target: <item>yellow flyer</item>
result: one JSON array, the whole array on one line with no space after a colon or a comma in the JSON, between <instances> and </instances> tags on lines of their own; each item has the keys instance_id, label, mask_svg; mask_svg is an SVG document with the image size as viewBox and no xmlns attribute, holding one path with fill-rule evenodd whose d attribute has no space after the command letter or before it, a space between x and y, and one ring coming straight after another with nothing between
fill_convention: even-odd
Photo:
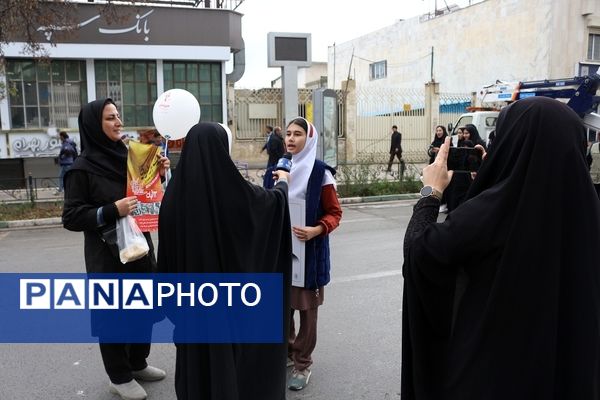
<instances>
[{"instance_id":1,"label":"yellow flyer","mask_svg":"<svg viewBox=\"0 0 600 400\"><path fill-rule=\"evenodd\" d=\"M162 187L158 169L159 165L158 161L161 148L152 144L144 144L134 141L129 141L129 148L127 166L127 196L136 196L138 201L138 207L132 214L136 221L138 226L142 232L156 231L158 228L158 219L159 211L163 195Z\"/></svg>"}]
</instances>

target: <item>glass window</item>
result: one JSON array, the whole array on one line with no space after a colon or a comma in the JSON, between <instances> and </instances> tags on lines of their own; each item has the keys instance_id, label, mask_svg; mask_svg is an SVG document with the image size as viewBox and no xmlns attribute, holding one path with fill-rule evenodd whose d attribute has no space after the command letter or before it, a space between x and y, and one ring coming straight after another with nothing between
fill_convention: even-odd
<instances>
[{"instance_id":1,"label":"glass window","mask_svg":"<svg viewBox=\"0 0 600 400\"><path fill-rule=\"evenodd\" d=\"M135 85L135 104L144 104L148 103L149 91L149 86L147 82L136 82Z\"/></svg>"},{"instance_id":2,"label":"glass window","mask_svg":"<svg viewBox=\"0 0 600 400\"><path fill-rule=\"evenodd\" d=\"M50 103L50 87L49 83L45 82L39 82L38 85L39 100L39 104L42 106L48 106Z\"/></svg>"},{"instance_id":3,"label":"glass window","mask_svg":"<svg viewBox=\"0 0 600 400\"><path fill-rule=\"evenodd\" d=\"M95 79L98 80L106 81L107 77L107 65L106 61L95 61L94 65L95 73Z\"/></svg>"},{"instance_id":4,"label":"glass window","mask_svg":"<svg viewBox=\"0 0 600 400\"><path fill-rule=\"evenodd\" d=\"M165 61L163 64L164 82L165 91L174 88L179 88L187 90L195 96L199 103L201 108L201 120L205 121L222 122L222 112L223 102L221 90L222 85L221 68L221 64L214 62L169 62Z\"/></svg>"},{"instance_id":5,"label":"glass window","mask_svg":"<svg viewBox=\"0 0 600 400\"><path fill-rule=\"evenodd\" d=\"M46 63L42 63L38 64L37 69L38 81L43 81L47 82L50 81L50 65Z\"/></svg>"},{"instance_id":6,"label":"glass window","mask_svg":"<svg viewBox=\"0 0 600 400\"><path fill-rule=\"evenodd\" d=\"M187 81L190 82L197 82L198 80L198 65L196 64L189 64L187 68Z\"/></svg>"},{"instance_id":7,"label":"glass window","mask_svg":"<svg viewBox=\"0 0 600 400\"><path fill-rule=\"evenodd\" d=\"M35 81L31 81L29 82L24 82L24 86L25 102L26 105L33 106L37 105L37 86Z\"/></svg>"},{"instance_id":8,"label":"glass window","mask_svg":"<svg viewBox=\"0 0 600 400\"><path fill-rule=\"evenodd\" d=\"M120 62L118 61L108 61L108 79L111 81L120 81L121 79L120 66Z\"/></svg>"},{"instance_id":9,"label":"glass window","mask_svg":"<svg viewBox=\"0 0 600 400\"><path fill-rule=\"evenodd\" d=\"M156 81L156 73L157 75L156 68L156 64L154 63L148 63L147 67L148 75L148 82L152 82L155 83Z\"/></svg>"},{"instance_id":10,"label":"glass window","mask_svg":"<svg viewBox=\"0 0 600 400\"><path fill-rule=\"evenodd\" d=\"M177 63L173 65L174 74L173 75L173 81L180 82L185 82L185 64L181 63Z\"/></svg>"},{"instance_id":11,"label":"glass window","mask_svg":"<svg viewBox=\"0 0 600 400\"><path fill-rule=\"evenodd\" d=\"M30 81L34 81L36 78L36 69L35 65L33 61L24 61L22 65L22 76L23 80Z\"/></svg>"},{"instance_id":12,"label":"glass window","mask_svg":"<svg viewBox=\"0 0 600 400\"><path fill-rule=\"evenodd\" d=\"M67 61L66 64L66 72L67 80L70 81L76 81L80 80L79 67L79 62L75 61Z\"/></svg>"},{"instance_id":13,"label":"glass window","mask_svg":"<svg viewBox=\"0 0 600 400\"><path fill-rule=\"evenodd\" d=\"M147 69L147 64L143 62L136 62L135 65L135 81L142 81L147 82L148 80L147 73L148 67Z\"/></svg>"},{"instance_id":14,"label":"glass window","mask_svg":"<svg viewBox=\"0 0 600 400\"><path fill-rule=\"evenodd\" d=\"M124 104L135 104L135 86L133 82L123 82L122 87L123 94L122 98Z\"/></svg>"},{"instance_id":15,"label":"glass window","mask_svg":"<svg viewBox=\"0 0 600 400\"><path fill-rule=\"evenodd\" d=\"M124 81L128 81L130 82L135 81L134 76L134 66L132 62L122 62L121 66L122 76L122 80Z\"/></svg>"},{"instance_id":16,"label":"glass window","mask_svg":"<svg viewBox=\"0 0 600 400\"><path fill-rule=\"evenodd\" d=\"M64 63L64 61L53 61L51 65L52 65L52 80L63 81L65 80Z\"/></svg>"},{"instance_id":17,"label":"glass window","mask_svg":"<svg viewBox=\"0 0 600 400\"><path fill-rule=\"evenodd\" d=\"M96 76L96 91L99 97L111 97L115 102L121 114L123 122L126 127L145 127L153 125L151 111L156 99L156 63L152 61L111 61L95 60L96 72L102 68L102 64L106 62L108 66L108 79Z\"/></svg>"},{"instance_id":18,"label":"glass window","mask_svg":"<svg viewBox=\"0 0 600 400\"><path fill-rule=\"evenodd\" d=\"M202 64L201 66L200 64L200 80L203 81L209 81L210 79L210 65L206 64Z\"/></svg>"},{"instance_id":19,"label":"glass window","mask_svg":"<svg viewBox=\"0 0 600 400\"><path fill-rule=\"evenodd\" d=\"M369 65L369 79L372 80L382 79L387 77L387 61L386 60L373 63Z\"/></svg>"},{"instance_id":20,"label":"glass window","mask_svg":"<svg viewBox=\"0 0 600 400\"><path fill-rule=\"evenodd\" d=\"M207 121L222 122L223 114L222 116L223 101L221 91L222 82L221 79L221 63L209 62L169 62L165 61L163 64L164 82L165 90L177 88L184 89L193 94L200 105L200 120Z\"/></svg>"},{"instance_id":21,"label":"glass window","mask_svg":"<svg viewBox=\"0 0 600 400\"><path fill-rule=\"evenodd\" d=\"M87 90L85 74L85 61L69 60L56 60L41 62L37 62L33 60L22 60L6 59L7 73L9 89L9 100L12 128L40 128L54 126L61 128L71 127L76 120L81 106L87 102Z\"/></svg>"},{"instance_id":22,"label":"glass window","mask_svg":"<svg viewBox=\"0 0 600 400\"><path fill-rule=\"evenodd\" d=\"M600 34L589 34L588 45L588 52L587 56L588 60L596 61L600 61Z\"/></svg>"}]
</instances>

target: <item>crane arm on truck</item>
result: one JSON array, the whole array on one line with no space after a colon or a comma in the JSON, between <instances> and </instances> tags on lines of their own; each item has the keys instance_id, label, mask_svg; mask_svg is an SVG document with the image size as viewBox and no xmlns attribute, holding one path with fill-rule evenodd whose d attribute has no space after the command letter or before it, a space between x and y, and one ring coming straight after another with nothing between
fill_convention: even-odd
<instances>
[{"instance_id":1,"label":"crane arm on truck","mask_svg":"<svg viewBox=\"0 0 600 400\"><path fill-rule=\"evenodd\" d=\"M494 84L484 87L477 95L478 100L481 104L498 103L506 104L524 98L536 96L544 96L565 101L583 120L584 125L588 128L600 131L600 116L596 111L600 102L600 97L596 93L600 85L600 75L594 73L593 75L563 79L524 81L515 83L498 81Z\"/></svg>"}]
</instances>

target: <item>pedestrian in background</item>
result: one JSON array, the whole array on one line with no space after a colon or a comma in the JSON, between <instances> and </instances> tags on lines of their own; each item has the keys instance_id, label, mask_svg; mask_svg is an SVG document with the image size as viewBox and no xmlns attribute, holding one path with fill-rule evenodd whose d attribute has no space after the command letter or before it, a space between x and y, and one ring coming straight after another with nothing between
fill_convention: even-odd
<instances>
[{"instance_id":1,"label":"pedestrian in background","mask_svg":"<svg viewBox=\"0 0 600 400\"><path fill-rule=\"evenodd\" d=\"M273 134L273 128L271 125L267 124L266 126L265 124L265 138L266 136L265 142L262 148L261 149L261 153L266 150L267 150L267 155L269 154L268 149L269 143ZM270 162L270 158L267 163L267 167L271 166Z\"/></svg>"},{"instance_id":2,"label":"pedestrian in background","mask_svg":"<svg viewBox=\"0 0 600 400\"><path fill-rule=\"evenodd\" d=\"M390 157L388 163L387 172L390 173L392 164L395 156L396 157L401 164L403 163L402 156L402 148L401 146L402 136L398 129L396 125L392 126L391 142L390 149L389 154L390 152Z\"/></svg>"},{"instance_id":3,"label":"pedestrian in background","mask_svg":"<svg viewBox=\"0 0 600 400\"><path fill-rule=\"evenodd\" d=\"M404 282L402 317L402 398L406 400L505 400L558 399L597 400L600 392L600 272L597 253L600 246L600 203L592 185L585 157L584 130L581 120L566 104L544 97L532 97L514 102L500 112L494 142L469 191L465 203L450 213L443 223L437 223L439 195L447 187L451 174L446 168L449 140L443 145L434 163L424 168L422 197L416 204L405 235L403 272Z\"/></svg>"},{"instance_id":4,"label":"pedestrian in background","mask_svg":"<svg viewBox=\"0 0 600 400\"><path fill-rule=\"evenodd\" d=\"M166 190L160 209L158 263L160 272L175 273L272 273L282 275L283 293L281 332L286 332L289 316L289 286L291 282L291 240L287 193L287 171L276 171L277 181L273 190L267 190L252 184L244 179L230 157L230 140L226 131L220 124L202 122L192 127L188 133L178 166ZM185 320L180 321L175 317L174 339L177 353L175 383L177 398L181 400L285 400L286 364L287 343L186 343L179 340L184 334Z\"/></svg>"},{"instance_id":5,"label":"pedestrian in background","mask_svg":"<svg viewBox=\"0 0 600 400\"><path fill-rule=\"evenodd\" d=\"M84 233L84 254L87 273L149 273L157 271L152 240L149 233L144 234L150 250L147 255L138 260L124 264L120 261L115 228L117 220L132 213L137 207L136 196L126 197L127 173L127 149L121 138L122 122L114 102L108 98L94 101L83 106L78 118L82 152L65 176L65 200L62 218L64 227L69 230ZM91 312L92 334L98 338L103 363L110 380L110 390L125 399L141 400L146 398L146 393L136 380L153 381L164 379L165 371L148 365L146 359L150 352L152 322L137 326L140 337L146 337L148 342L123 344L113 342L115 331L123 321L109 321ZM163 177L170 164L168 158L161 156L159 174Z\"/></svg>"},{"instance_id":6,"label":"pedestrian in background","mask_svg":"<svg viewBox=\"0 0 600 400\"><path fill-rule=\"evenodd\" d=\"M267 144L266 144L269 157L267 168L263 177L263 187L269 189L273 187L273 176L272 172L274 171L278 161L283 155L285 151L285 146L283 137L281 135L281 127L277 126L274 129Z\"/></svg>"},{"instance_id":7,"label":"pedestrian in background","mask_svg":"<svg viewBox=\"0 0 600 400\"><path fill-rule=\"evenodd\" d=\"M61 142L61 146L58 158L58 161L60 166L59 181L59 185L58 189L55 194L63 193L64 187L64 177L71 167L75 159L78 155L77 146L75 142L69 137L66 131L61 131L59 135Z\"/></svg>"},{"instance_id":8,"label":"pedestrian in background","mask_svg":"<svg viewBox=\"0 0 600 400\"><path fill-rule=\"evenodd\" d=\"M292 390L302 390L309 382L311 375L312 355L317 339L317 322L318 308L324 302L324 287L330 280L329 234L338 226L342 215L342 211L337 198L334 169L316 158L318 135L315 127L304 118L299 117L294 119L288 124L286 134L286 150L292 154L291 180L289 197L290 201L299 200L305 201L305 226L292 226L292 234L305 243L304 287L291 286L291 315L288 354L290 359L289 364L295 366L287 386ZM294 311L300 311L300 326L296 333L294 322Z\"/></svg>"}]
</instances>

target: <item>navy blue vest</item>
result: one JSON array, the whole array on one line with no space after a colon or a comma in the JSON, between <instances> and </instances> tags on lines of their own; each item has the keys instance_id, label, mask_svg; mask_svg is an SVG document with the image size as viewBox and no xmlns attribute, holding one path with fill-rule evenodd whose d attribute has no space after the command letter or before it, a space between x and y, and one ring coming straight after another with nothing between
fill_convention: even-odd
<instances>
[{"instance_id":1,"label":"navy blue vest","mask_svg":"<svg viewBox=\"0 0 600 400\"><path fill-rule=\"evenodd\" d=\"M330 256L328 235L316 237L305 243L305 283L304 287L307 289L315 289L319 287L324 286L330 281ZM337 171L320 160L316 160L308 181L306 196L306 226L317 226L318 221L322 217L324 212L321 206L321 194L323 178L327 168L334 176ZM274 183L271 172L276 168L274 166L267 168L262 186L268 189L272 188Z\"/></svg>"},{"instance_id":2,"label":"navy blue vest","mask_svg":"<svg viewBox=\"0 0 600 400\"><path fill-rule=\"evenodd\" d=\"M315 289L319 287L324 286L330 281L330 255L328 235L316 237L305 243L305 289ZM334 176L337 171L320 160L316 159L308 182L306 196L306 226L317 226L319 219L323 216L324 212L321 206L321 194L323 178L327 168Z\"/></svg>"}]
</instances>

